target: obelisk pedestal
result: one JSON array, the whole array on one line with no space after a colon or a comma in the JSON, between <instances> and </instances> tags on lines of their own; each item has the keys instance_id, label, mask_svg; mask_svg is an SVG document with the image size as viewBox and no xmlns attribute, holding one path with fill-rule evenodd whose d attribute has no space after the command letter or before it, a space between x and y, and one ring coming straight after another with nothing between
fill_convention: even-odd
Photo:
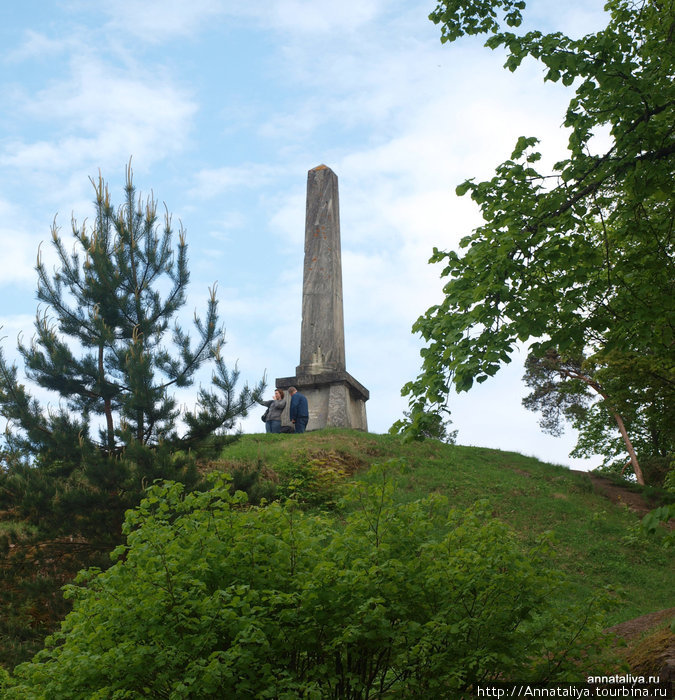
<instances>
[{"instance_id":1,"label":"obelisk pedestal","mask_svg":"<svg viewBox=\"0 0 675 700\"><path fill-rule=\"evenodd\" d=\"M308 171L306 210L300 362L296 369L296 376L276 379L276 387L282 389L294 386L307 397L310 413L308 431L328 427L343 427L367 430L366 403L370 393L346 371L342 289L340 227L339 210L338 179L334 172L324 164Z\"/></svg>"}]
</instances>

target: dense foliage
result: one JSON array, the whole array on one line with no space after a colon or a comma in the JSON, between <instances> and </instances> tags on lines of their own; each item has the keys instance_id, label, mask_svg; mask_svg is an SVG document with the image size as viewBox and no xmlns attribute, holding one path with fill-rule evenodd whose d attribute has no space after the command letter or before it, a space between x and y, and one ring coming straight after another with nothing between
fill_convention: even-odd
<instances>
[{"instance_id":1,"label":"dense foliage","mask_svg":"<svg viewBox=\"0 0 675 700\"><path fill-rule=\"evenodd\" d=\"M599 451L610 461L618 452L617 415L625 425L623 455L634 441L642 459L668 459L673 453L675 438L673 417L675 286L673 247L675 152L675 6L671 0L611 0L605 5L610 17L606 28L578 39L533 30L519 35L510 30L521 25L525 2L510 0L441 0L430 18L440 26L444 43L469 34L490 33L486 47L506 49L506 67L513 72L529 56L545 66L544 79L575 87L563 123L569 131L568 155L549 172L538 170L537 138L521 136L510 158L499 166L491 181L468 180L457 188L458 195L469 193L481 209L485 223L461 241L462 252L435 250L431 262L444 263L444 298L416 322L414 328L426 341L421 375L403 389L410 397L413 417L424 414L414 407L446 403L451 386L461 392L491 376L510 358L517 344L528 341L535 360L553 351L560 360L562 384L556 387L579 395L576 425L581 431L580 452ZM578 365L587 381L566 382L565 367ZM583 393L599 388L596 405L584 407ZM631 459L639 480L638 459Z\"/></svg>"},{"instance_id":2,"label":"dense foliage","mask_svg":"<svg viewBox=\"0 0 675 700\"><path fill-rule=\"evenodd\" d=\"M218 697L313 698L454 697L481 680L510 679L553 680L578 671L578 660L592 648L599 621L596 610L577 611L562 603L565 583L546 564L546 542L524 552L512 533L480 507L450 513L441 497L394 505L390 466L374 467L367 482L355 487L346 505L344 526L329 516L304 514L292 502L259 508L242 507L243 494L231 495L228 484L218 478L210 491L185 495L179 483L152 486L140 507L126 516L127 543L115 552L116 563L105 572L89 571L67 590L75 605L60 630L32 662L16 667L3 698Z\"/></svg>"},{"instance_id":3,"label":"dense foliage","mask_svg":"<svg viewBox=\"0 0 675 700\"><path fill-rule=\"evenodd\" d=\"M195 317L196 345L175 321L185 303L188 280L186 235L181 227L178 244L174 249L170 215L166 215L163 227L158 223L156 201L138 199L129 168L122 207L114 208L102 177L95 181L95 216L91 224L72 225L73 247L70 253L55 224L51 236L58 263L52 274L40 254L37 265L39 307L32 341L18 343L27 376L51 403L38 402L22 382L19 371L0 350L0 412L8 424L0 457L0 645L3 661L12 664L30 657L41 646L45 635L67 611L59 588L85 566L104 565L109 551L121 542L124 511L137 506L146 487L156 479L175 479L191 489L199 482L192 448L203 449L208 441L219 450L238 417L243 416L262 388L236 390L238 371L227 369L221 352L225 337L218 321L216 296L212 290L204 321ZM193 385L200 367L212 366L212 387L199 389L197 409L180 414L174 389Z\"/></svg>"}]
</instances>

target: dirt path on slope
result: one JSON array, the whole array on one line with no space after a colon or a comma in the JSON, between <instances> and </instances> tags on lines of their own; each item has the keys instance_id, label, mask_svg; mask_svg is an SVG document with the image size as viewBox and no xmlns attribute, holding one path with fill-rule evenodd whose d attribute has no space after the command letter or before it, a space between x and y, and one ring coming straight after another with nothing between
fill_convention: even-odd
<instances>
[{"instance_id":1,"label":"dirt path on slope","mask_svg":"<svg viewBox=\"0 0 675 700\"><path fill-rule=\"evenodd\" d=\"M619 652L630 668L633 675L641 675L646 677L652 675L660 677L662 683L675 682L675 636L668 625L675 617L675 607L642 616L616 625L606 631L616 635L625 641L627 647L618 647Z\"/></svg>"},{"instance_id":2,"label":"dirt path on slope","mask_svg":"<svg viewBox=\"0 0 675 700\"><path fill-rule=\"evenodd\" d=\"M601 476L589 472L585 472L577 470L569 470L574 473L581 474L586 474L590 479L596 492L600 493L614 503L627 506L629 510L633 511L641 518L655 507L647 503L643 496L639 493L632 491L628 488L613 482Z\"/></svg>"}]
</instances>

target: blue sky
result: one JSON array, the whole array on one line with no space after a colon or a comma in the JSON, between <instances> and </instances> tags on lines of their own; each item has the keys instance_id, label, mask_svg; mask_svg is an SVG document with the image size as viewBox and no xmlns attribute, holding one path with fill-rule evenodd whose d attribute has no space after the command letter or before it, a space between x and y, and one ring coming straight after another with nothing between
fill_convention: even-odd
<instances>
[{"instance_id":1,"label":"blue sky","mask_svg":"<svg viewBox=\"0 0 675 700\"><path fill-rule=\"evenodd\" d=\"M264 0L253 4L228 0L57 0L48 3L26 0L0 8L0 239L5 263L0 268L0 318L5 352L13 358L17 332L29 337L36 308L34 265L39 244L49 262L49 230L54 217L67 238L72 214L80 221L93 215L91 178L102 172L117 203L130 156L138 190L154 194L187 229L192 279L186 317L204 309L209 287L217 282L221 314L227 330L227 356L248 382L292 375L299 360L306 171L324 162L339 175L347 370L372 392L367 407L370 430L384 433L407 407L399 389L418 374L420 341L410 333L415 319L440 298L439 269L426 264L433 248L450 249L480 221L470 200L454 196L454 187L468 177L487 178L510 153L519 135L539 136L548 163L564 154L566 136L561 124L570 89L542 82L542 70L532 62L513 74L502 68L503 58L472 39L441 46L439 30L427 18L435 3L418 0ZM600 462L568 459L575 435L553 438L540 433L536 415L521 409L524 351L494 378L451 401L459 443L513 450L585 469ZM537 28L580 35L604 26L603 0L536 1L528 3L528 21ZM256 410L242 425L245 432L259 431L261 424Z\"/></svg>"}]
</instances>

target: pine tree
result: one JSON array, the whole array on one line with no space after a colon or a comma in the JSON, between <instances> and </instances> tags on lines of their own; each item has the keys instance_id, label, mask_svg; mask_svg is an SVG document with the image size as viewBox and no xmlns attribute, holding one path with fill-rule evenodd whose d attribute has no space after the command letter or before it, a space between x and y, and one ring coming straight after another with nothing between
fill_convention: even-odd
<instances>
[{"instance_id":1,"label":"pine tree","mask_svg":"<svg viewBox=\"0 0 675 700\"><path fill-rule=\"evenodd\" d=\"M189 445L217 431L231 429L238 417L244 416L262 388L262 382L252 390L245 386L237 395L236 388L238 369L228 370L221 355L225 334L218 321L216 290L212 287L204 320L195 316L196 344L174 319L185 302L189 279L186 236L181 224L177 246L173 246L172 220L167 210L162 226L158 220L156 199L137 196L130 165L127 170L123 204L115 209L102 176L92 182L95 192L95 218L92 227L72 221L74 249L69 255L55 222L50 233L60 263L51 276L40 253L37 262L39 308L35 323L35 336L29 344L18 343L29 380L61 397L58 410L42 407L19 381L16 366L8 363L0 351L0 410L9 423L8 446L22 453L52 460L70 460L90 446L108 456L119 454L132 444L152 447L162 443ZM213 363L213 388L200 390L197 409L181 416L173 390L193 385L196 372L206 363ZM179 417L188 427L179 434ZM99 422L98 438L91 436Z\"/></svg>"},{"instance_id":2,"label":"pine tree","mask_svg":"<svg viewBox=\"0 0 675 700\"><path fill-rule=\"evenodd\" d=\"M188 280L186 232L181 228L174 248L171 217L166 213L162 226L154 199L138 197L128 168L123 205L114 209L104 179L91 180L95 191L95 215L91 225L72 223L73 253L68 253L55 223L52 227L52 241L59 261L52 275L38 253L38 309L33 340L18 345L28 379L58 398L56 409L41 405L21 381L17 366L7 362L0 348L0 411L8 423L5 448L0 453L0 636L0 665L27 660L40 646L45 635L54 631L69 605L62 600L61 588L79 569L110 564L107 553L120 542L124 511L137 505L147 486L157 479L179 480L189 490L200 486L194 451L183 448L224 442L206 438L227 433L262 392L262 385L237 391L238 369L227 370L221 353L225 337L218 321L216 293L212 288L204 319L195 318L196 343L174 320L185 302ZM180 412L174 390L194 384L199 368L212 364L212 388L200 388L195 411Z\"/></svg>"}]
</instances>

